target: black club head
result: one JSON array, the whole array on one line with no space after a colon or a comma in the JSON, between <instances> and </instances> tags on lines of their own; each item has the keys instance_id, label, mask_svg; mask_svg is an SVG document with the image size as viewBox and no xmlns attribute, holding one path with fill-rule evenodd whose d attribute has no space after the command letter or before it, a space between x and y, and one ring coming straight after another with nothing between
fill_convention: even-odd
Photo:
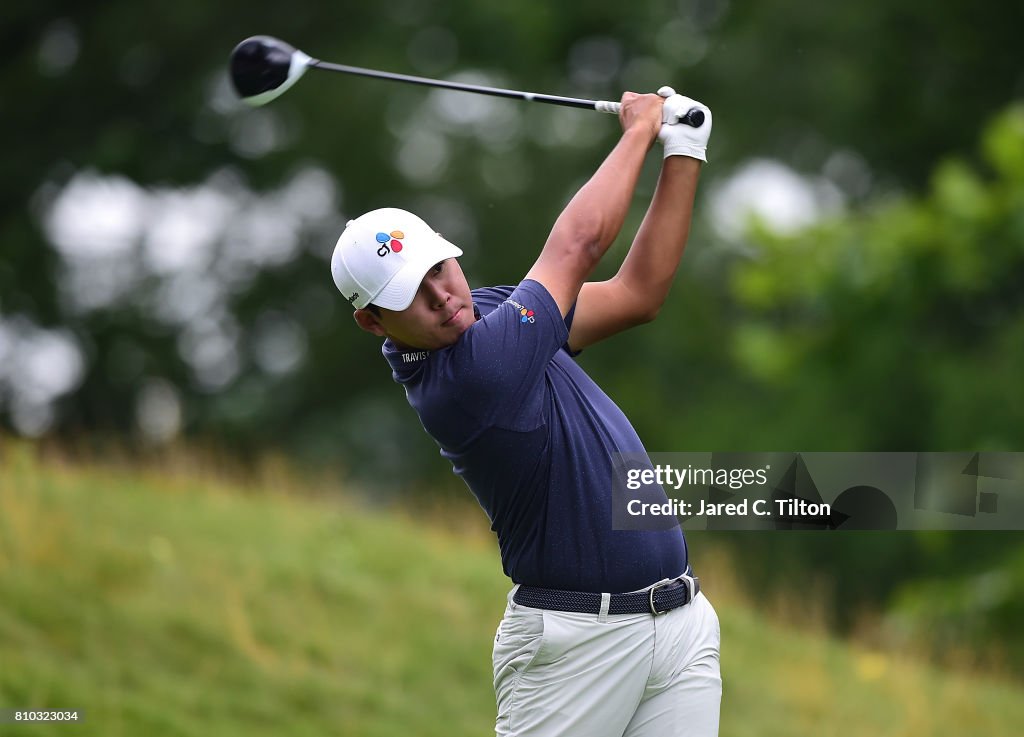
<instances>
[{"instance_id":1,"label":"black club head","mask_svg":"<svg viewBox=\"0 0 1024 737\"><path fill-rule=\"evenodd\" d=\"M287 43L269 36L254 36L243 41L235 47L230 56L230 75L234 88L242 99L251 104L258 105L266 103L280 95L304 73L310 58Z\"/></svg>"}]
</instances>

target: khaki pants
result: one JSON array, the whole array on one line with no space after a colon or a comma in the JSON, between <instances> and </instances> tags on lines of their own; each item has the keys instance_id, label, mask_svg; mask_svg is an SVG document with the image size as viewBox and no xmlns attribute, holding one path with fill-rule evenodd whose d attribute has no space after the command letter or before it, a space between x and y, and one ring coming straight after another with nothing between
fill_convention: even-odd
<instances>
[{"instance_id":1,"label":"khaki pants","mask_svg":"<svg viewBox=\"0 0 1024 737\"><path fill-rule=\"evenodd\" d=\"M497 701L496 736L501 737L553 737L566 735L592 737L715 737L718 733L721 686L719 661L720 633L717 614L702 592L691 603L655 617L650 614L598 615L542 610L513 603L514 587L495 639L493 654L495 692Z\"/></svg>"}]
</instances>

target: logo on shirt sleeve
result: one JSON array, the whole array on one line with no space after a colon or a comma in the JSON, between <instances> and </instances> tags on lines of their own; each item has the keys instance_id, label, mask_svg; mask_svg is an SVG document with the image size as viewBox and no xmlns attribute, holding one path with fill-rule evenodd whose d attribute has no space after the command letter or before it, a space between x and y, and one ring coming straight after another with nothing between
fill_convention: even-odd
<instances>
[{"instance_id":1,"label":"logo on shirt sleeve","mask_svg":"<svg viewBox=\"0 0 1024 737\"><path fill-rule=\"evenodd\" d=\"M534 311L526 307L511 299L505 300L519 311L520 319L520 323L535 323L535 315Z\"/></svg>"}]
</instances>

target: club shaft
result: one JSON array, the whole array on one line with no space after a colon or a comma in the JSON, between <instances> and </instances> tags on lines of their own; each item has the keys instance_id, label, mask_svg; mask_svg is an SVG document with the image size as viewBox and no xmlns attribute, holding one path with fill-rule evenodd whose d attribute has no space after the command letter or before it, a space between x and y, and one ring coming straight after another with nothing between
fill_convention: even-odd
<instances>
[{"instance_id":1,"label":"club shaft","mask_svg":"<svg viewBox=\"0 0 1024 737\"><path fill-rule=\"evenodd\" d=\"M338 64L312 59L308 64L312 68L421 85L508 98L519 99L563 106L611 112L618 112L598 107L599 101L551 95L447 81L375 70L366 68ZM604 103L604 105L619 105L616 103Z\"/></svg>"}]
</instances>

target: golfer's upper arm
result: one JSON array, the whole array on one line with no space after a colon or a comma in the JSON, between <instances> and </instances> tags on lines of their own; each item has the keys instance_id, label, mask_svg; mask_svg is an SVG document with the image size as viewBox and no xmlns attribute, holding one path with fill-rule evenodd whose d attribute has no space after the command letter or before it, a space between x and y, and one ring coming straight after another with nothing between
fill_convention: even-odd
<instances>
[{"instance_id":1,"label":"golfer's upper arm","mask_svg":"<svg viewBox=\"0 0 1024 737\"><path fill-rule=\"evenodd\" d=\"M567 315L575 302L585 279L596 265L600 257L600 250L595 236L569 228L560 219L553 228L540 255L525 277L541 283L554 299L563 317Z\"/></svg>"},{"instance_id":2,"label":"golfer's upper arm","mask_svg":"<svg viewBox=\"0 0 1024 737\"><path fill-rule=\"evenodd\" d=\"M589 346L613 335L646 322L652 319L643 309L642 295L634 295L620 279L613 278L606 281L585 283L580 290L572 324L567 343L572 351L580 351Z\"/></svg>"}]
</instances>

